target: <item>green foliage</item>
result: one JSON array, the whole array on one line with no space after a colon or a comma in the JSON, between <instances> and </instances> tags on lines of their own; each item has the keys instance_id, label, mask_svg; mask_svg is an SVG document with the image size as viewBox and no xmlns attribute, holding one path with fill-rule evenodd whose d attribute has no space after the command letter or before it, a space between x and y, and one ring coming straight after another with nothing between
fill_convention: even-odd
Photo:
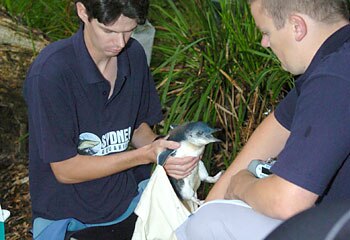
<instances>
[{"instance_id":1,"label":"green foliage","mask_svg":"<svg viewBox=\"0 0 350 240\"><path fill-rule=\"evenodd\" d=\"M163 106L167 108L164 128L166 132L170 124L191 121L202 120L223 128L223 158L226 164L229 164L258 123L262 120L263 114L273 107L279 99L286 84L291 85L291 76L282 70L275 56L269 51L260 46L261 35L256 28L247 3L243 0L230 1L221 0L216 4L209 0L194 0L184 1L162 0L151 5L151 17L156 28L156 42L154 47L153 74L158 83L158 88Z\"/></svg>"},{"instance_id":2,"label":"green foliage","mask_svg":"<svg viewBox=\"0 0 350 240\"><path fill-rule=\"evenodd\" d=\"M74 5L72 0L0 0L1 5L5 7L11 15L19 19L24 24L30 27L34 28L39 29L52 41L60 39L71 35L78 27L78 21L75 12Z\"/></svg>"}]
</instances>

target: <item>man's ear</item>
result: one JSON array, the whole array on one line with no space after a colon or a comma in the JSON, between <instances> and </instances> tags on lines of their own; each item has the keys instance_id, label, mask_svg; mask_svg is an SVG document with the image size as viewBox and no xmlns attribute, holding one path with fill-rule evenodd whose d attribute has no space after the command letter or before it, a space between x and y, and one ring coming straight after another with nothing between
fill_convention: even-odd
<instances>
[{"instance_id":1,"label":"man's ear","mask_svg":"<svg viewBox=\"0 0 350 240\"><path fill-rule=\"evenodd\" d=\"M292 28L295 38L296 41L301 41L307 34L307 25L303 17L299 15L294 14L289 17L289 21L293 29Z\"/></svg>"},{"instance_id":2,"label":"man's ear","mask_svg":"<svg viewBox=\"0 0 350 240\"><path fill-rule=\"evenodd\" d=\"M77 14L81 20L82 21L85 23L87 23L89 20L86 10L85 6L80 2L77 2L76 4Z\"/></svg>"}]
</instances>

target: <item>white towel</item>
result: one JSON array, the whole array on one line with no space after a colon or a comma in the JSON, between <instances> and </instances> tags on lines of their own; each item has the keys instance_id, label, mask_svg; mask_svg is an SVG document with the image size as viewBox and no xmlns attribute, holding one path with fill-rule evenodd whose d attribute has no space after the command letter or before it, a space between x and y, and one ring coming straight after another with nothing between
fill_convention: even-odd
<instances>
[{"instance_id":1,"label":"white towel","mask_svg":"<svg viewBox=\"0 0 350 240\"><path fill-rule=\"evenodd\" d=\"M178 198L172 187L163 167L158 164L147 186L142 195L139 203L135 210L135 214L138 216L132 240L176 240L176 236L174 234L175 230L186 220L190 213Z\"/></svg>"},{"instance_id":2,"label":"white towel","mask_svg":"<svg viewBox=\"0 0 350 240\"><path fill-rule=\"evenodd\" d=\"M10 212L7 210L1 209L1 204L0 207L0 222L5 222L8 217L10 216Z\"/></svg>"}]
</instances>

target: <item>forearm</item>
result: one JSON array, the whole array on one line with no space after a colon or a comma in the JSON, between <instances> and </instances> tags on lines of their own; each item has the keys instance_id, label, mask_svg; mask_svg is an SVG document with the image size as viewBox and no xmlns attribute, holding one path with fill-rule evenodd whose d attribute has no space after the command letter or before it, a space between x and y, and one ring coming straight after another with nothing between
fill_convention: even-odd
<instances>
[{"instance_id":1,"label":"forearm","mask_svg":"<svg viewBox=\"0 0 350 240\"><path fill-rule=\"evenodd\" d=\"M263 185L271 179L266 178L264 179L258 179L252 174L248 170L243 170L231 179L232 181L230 186L228 187L225 198L230 199L239 199L245 202L251 206L255 210L268 216L276 218L281 218L281 216L277 216L276 211L280 202L276 199L278 199L278 194L274 194L277 192L271 192L271 189Z\"/></svg>"},{"instance_id":2,"label":"forearm","mask_svg":"<svg viewBox=\"0 0 350 240\"><path fill-rule=\"evenodd\" d=\"M138 149L113 154L105 156L96 156L76 155L75 157L59 162L50 164L56 177L60 182L67 183L77 183L96 179L108 176L116 173L121 172L136 166L151 163L156 161L156 149L150 145L156 136L151 129L146 123L143 123L133 132L132 145Z\"/></svg>"},{"instance_id":3,"label":"forearm","mask_svg":"<svg viewBox=\"0 0 350 240\"><path fill-rule=\"evenodd\" d=\"M137 149L109 155L105 156L86 156L78 155L70 159L55 163L51 163L51 167L58 181L69 184L74 183L78 183L92 180L108 176L120 172L124 171L133 167L145 164L155 163L159 153L165 149L177 149L180 145L176 142L163 140L153 141L156 136L147 124L143 123L134 132L132 140L132 145ZM192 157L187 158L173 159L168 163L166 168L169 174L174 177L182 177L188 175L188 171L192 169L196 159ZM181 169L172 170L172 165L180 165Z\"/></svg>"},{"instance_id":4,"label":"forearm","mask_svg":"<svg viewBox=\"0 0 350 240\"><path fill-rule=\"evenodd\" d=\"M286 219L314 205L314 204L318 197L317 195L279 177L275 175L272 175L266 178L260 179L257 178L247 170L241 170L239 173L232 177L230 185L227 192L226 198L231 199L233 198L242 200L251 206L255 210L268 216L273 218Z\"/></svg>"},{"instance_id":5,"label":"forearm","mask_svg":"<svg viewBox=\"0 0 350 240\"><path fill-rule=\"evenodd\" d=\"M134 132L132 140L132 144L135 148L139 148L151 143L157 136L152 130L147 123L142 123Z\"/></svg>"},{"instance_id":6,"label":"forearm","mask_svg":"<svg viewBox=\"0 0 350 240\"><path fill-rule=\"evenodd\" d=\"M68 184L78 183L92 180L108 176L131 168L140 165L151 163L155 161L155 158L153 153L149 146L145 146L139 149L123 152L105 156L96 156L76 155L75 157L59 162L51 163L51 167L56 177L60 182Z\"/></svg>"},{"instance_id":7,"label":"forearm","mask_svg":"<svg viewBox=\"0 0 350 240\"><path fill-rule=\"evenodd\" d=\"M289 131L279 124L275 118L272 112L259 126L254 132L244 147L224 174L214 186L211 190L206 200L208 201L216 199L223 199L225 195L227 188L230 183L231 177L243 169L246 169L248 165L252 160L256 159L267 160L268 158L277 156L283 148L287 140L289 135Z\"/></svg>"}]
</instances>

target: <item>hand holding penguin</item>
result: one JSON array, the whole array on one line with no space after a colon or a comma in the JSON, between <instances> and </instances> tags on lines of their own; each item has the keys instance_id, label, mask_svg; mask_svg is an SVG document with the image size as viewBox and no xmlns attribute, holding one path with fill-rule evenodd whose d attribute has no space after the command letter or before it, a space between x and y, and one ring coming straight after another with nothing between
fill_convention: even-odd
<instances>
[{"instance_id":1,"label":"hand holding penguin","mask_svg":"<svg viewBox=\"0 0 350 240\"><path fill-rule=\"evenodd\" d=\"M182 161L182 165L186 164L183 158L189 156L196 157L197 159L201 157L207 144L214 142L218 142L222 141L211 135L215 132L219 131L219 129L214 129L210 127L205 123L201 122L191 122L172 129L167 140L177 142L182 145L176 149L168 149L160 153L157 158L158 164L163 166L167 164L168 158L173 157L178 158ZM180 199L183 200L188 207L190 211L194 211L202 202L197 197L197 191L202 180L211 183L215 183L223 173L221 171L213 177L209 176L203 162L199 161L192 169L189 175L183 178L176 178L169 176L170 181L175 191ZM193 165L193 162L189 163Z\"/></svg>"},{"instance_id":2,"label":"hand holding penguin","mask_svg":"<svg viewBox=\"0 0 350 240\"><path fill-rule=\"evenodd\" d=\"M182 179L190 175L200 160L200 157L187 156L181 157L173 157L171 155L164 166L165 172L166 170L167 175L177 180Z\"/></svg>"},{"instance_id":3,"label":"hand holding penguin","mask_svg":"<svg viewBox=\"0 0 350 240\"><path fill-rule=\"evenodd\" d=\"M163 166L168 176L169 176L175 179L182 179L190 175L194 168L196 167L201 156L200 157L196 156L182 156L184 157L169 156L166 161L166 162ZM151 144L157 145L157 147L154 147L159 149L157 152L157 159L161 152L163 152L167 150L174 151L175 151L182 146L179 142L173 141L168 139L169 135L161 139L159 139Z\"/></svg>"}]
</instances>

